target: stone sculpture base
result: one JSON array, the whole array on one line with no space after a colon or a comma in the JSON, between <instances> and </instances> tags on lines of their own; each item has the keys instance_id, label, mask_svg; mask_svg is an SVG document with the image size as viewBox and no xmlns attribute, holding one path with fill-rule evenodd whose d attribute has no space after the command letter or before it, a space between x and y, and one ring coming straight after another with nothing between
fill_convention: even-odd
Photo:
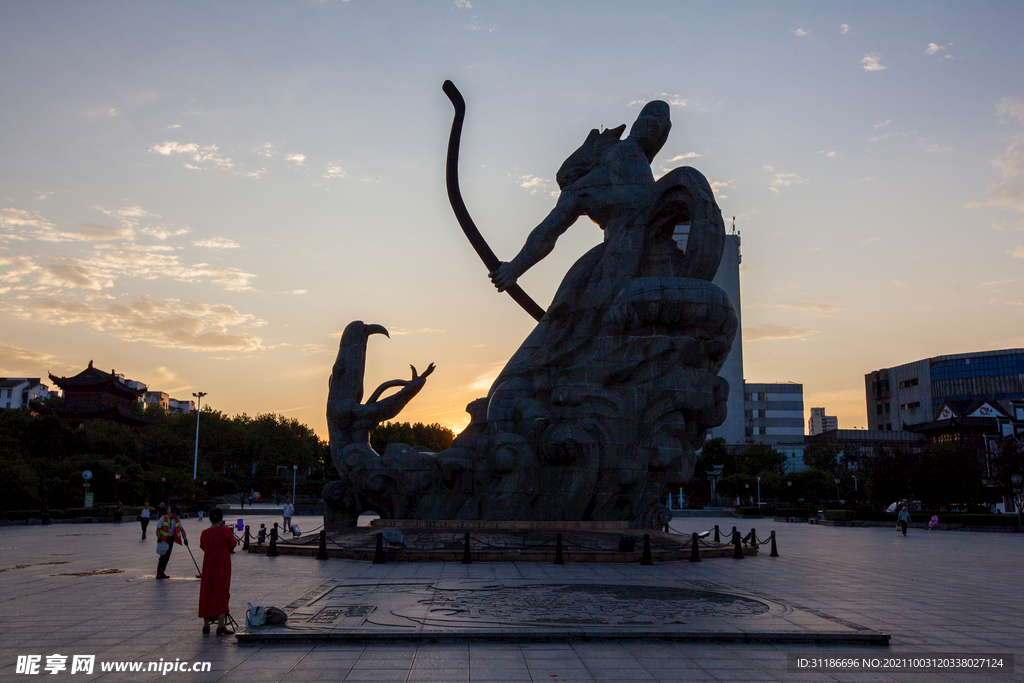
<instances>
[{"instance_id":1,"label":"stone sculpture base","mask_svg":"<svg viewBox=\"0 0 1024 683\"><path fill-rule=\"evenodd\" d=\"M377 535L385 529L396 529L404 535L404 546L383 543L385 562L463 562L465 534L470 533L470 557L472 562L554 562L557 551L557 535L561 535L563 560L567 563L637 563L642 559L644 533L651 536L651 557L654 562L687 561L691 553L691 536L650 530L629 529L627 522L604 521L578 522L432 520L373 520L371 527L353 527L328 534L327 550L330 558L370 561L375 559ZM319 548L319 533L292 539L279 540L277 548L280 555L316 556ZM701 559L733 558L734 548L730 543L716 543L700 540ZM619 548L623 536L633 541L633 549L625 552ZM758 548L743 547L744 556L758 555ZM268 547L253 544L250 552L265 553Z\"/></svg>"},{"instance_id":2,"label":"stone sculpture base","mask_svg":"<svg viewBox=\"0 0 1024 683\"><path fill-rule=\"evenodd\" d=\"M387 578L383 575L330 579L284 607L289 617L285 626L255 627L239 631L237 638L241 644L308 642L381 643L448 641L550 642L559 641L642 640L792 644L797 643L887 645L890 637L826 614L708 582L667 580L663 575L644 580L608 578L597 580L588 569L586 577L575 575L569 567L560 581L498 578L473 579L413 578Z\"/></svg>"}]
</instances>

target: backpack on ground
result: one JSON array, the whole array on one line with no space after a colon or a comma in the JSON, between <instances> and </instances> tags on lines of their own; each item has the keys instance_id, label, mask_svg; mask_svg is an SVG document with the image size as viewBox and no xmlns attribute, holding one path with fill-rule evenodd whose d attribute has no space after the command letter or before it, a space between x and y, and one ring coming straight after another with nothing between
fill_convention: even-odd
<instances>
[{"instance_id":1,"label":"backpack on ground","mask_svg":"<svg viewBox=\"0 0 1024 683\"><path fill-rule=\"evenodd\" d=\"M250 602L247 607L245 622L245 627L257 626L261 626L265 624L267 619L266 609L261 606L252 606Z\"/></svg>"},{"instance_id":2,"label":"backpack on ground","mask_svg":"<svg viewBox=\"0 0 1024 683\"><path fill-rule=\"evenodd\" d=\"M269 626L275 626L287 624L288 617L286 613L280 608L270 606L266 608L266 613L265 624Z\"/></svg>"}]
</instances>

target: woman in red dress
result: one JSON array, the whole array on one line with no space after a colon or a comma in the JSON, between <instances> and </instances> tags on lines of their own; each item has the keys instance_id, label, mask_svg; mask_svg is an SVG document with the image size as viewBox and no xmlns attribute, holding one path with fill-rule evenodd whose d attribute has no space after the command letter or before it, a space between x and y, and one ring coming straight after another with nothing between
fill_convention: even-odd
<instances>
[{"instance_id":1,"label":"woman in red dress","mask_svg":"<svg viewBox=\"0 0 1024 683\"><path fill-rule=\"evenodd\" d=\"M201 533L200 546L204 553L199 603L199 617L203 618L203 633L210 633L210 623L218 622L217 635L225 635L234 633L226 627L226 617L229 611L229 606L231 571L231 550L238 544L231 529L224 525L222 510L215 508L210 513L211 526Z\"/></svg>"}]
</instances>

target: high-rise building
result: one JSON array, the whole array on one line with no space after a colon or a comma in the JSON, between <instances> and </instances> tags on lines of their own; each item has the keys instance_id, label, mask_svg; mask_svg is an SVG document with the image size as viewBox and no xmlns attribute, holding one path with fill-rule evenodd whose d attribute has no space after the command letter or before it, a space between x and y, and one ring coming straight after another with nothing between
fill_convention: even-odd
<instances>
[{"instance_id":1,"label":"high-rise building","mask_svg":"<svg viewBox=\"0 0 1024 683\"><path fill-rule=\"evenodd\" d=\"M810 410L810 417L808 420L808 434L813 436L824 432L838 429L838 420L836 416L826 416L824 407L812 407Z\"/></svg>"},{"instance_id":2,"label":"high-rise building","mask_svg":"<svg viewBox=\"0 0 1024 683\"><path fill-rule=\"evenodd\" d=\"M707 437L721 437L729 444L743 444L745 439L744 404L744 384L739 267L741 262L740 241L740 234L734 230L726 234L722 258L713 282L727 293L732 301L740 323L731 349L719 374L729 385L729 392L726 421L720 426L710 431Z\"/></svg>"},{"instance_id":3,"label":"high-rise building","mask_svg":"<svg viewBox=\"0 0 1024 683\"><path fill-rule=\"evenodd\" d=\"M931 422L939 419L939 413L946 402L966 402L986 399L998 403L1008 414L1011 410L1009 401L1024 399L1024 349L1003 350L949 355L930 358L872 372L865 375L868 430L900 431L904 426Z\"/></svg>"}]
</instances>

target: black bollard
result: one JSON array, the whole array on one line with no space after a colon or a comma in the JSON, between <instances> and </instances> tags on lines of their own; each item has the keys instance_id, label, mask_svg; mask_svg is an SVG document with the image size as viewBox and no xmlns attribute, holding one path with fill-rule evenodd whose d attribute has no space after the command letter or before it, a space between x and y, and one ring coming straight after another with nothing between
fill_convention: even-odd
<instances>
[{"instance_id":1,"label":"black bollard","mask_svg":"<svg viewBox=\"0 0 1024 683\"><path fill-rule=\"evenodd\" d=\"M750 532L750 547L756 548L758 543L756 535L756 529L752 528Z\"/></svg>"},{"instance_id":2,"label":"black bollard","mask_svg":"<svg viewBox=\"0 0 1024 683\"><path fill-rule=\"evenodd\" d=\"M666 533L670 533L670 527L669 523L665 523L664 528L664 532Z\"/></svg>"},{"instance_id":3,"label":"black bollard","mask_svg":"<svg viewBox=\"0 0 1024 683\"><path fill-rule=\"evenodd\" d=\"M731 534L734 535L737 533L737 527L733 525Z\"/></svg>"},{"instance_id":4,"label":"black bollard","mask_svg":"<svg viewBox=\"0 0 1024 683\"><path fill-rule=\"evenodd\" d=\"M373 564L386 564L383 547L383 538L382 533L378 533L376 537L376 544L375 553L373 561Z\"/></svg>"},{"instance_id":5,"label":"black bollard","mask_svg":"<svg viewBox=\"0 0 1024 683\"><path fill-rule=\"evenodd\" d=\"M733 531L733 540L734 550L733 559L744 559L741 543L741 537L739 531Z\"/></svg>"},{"instance_id":6,"label":"black bollard","mask_svg":"<svg viewBox=\"0 0 1024 683\"><path fill-rule=\"evenodd\" d=\"M562 541L562 537L561 533L556 533L556 548L555 553L554 564L559 565L564 564L563 551Z\"/></svg>"},{"instance_id":7,"label":"black bollard","mask_svg":"<svg viewBox=\"0 0 1024 683\"><path fill-rule=\"evenodd\" d=\"M689 560L691 562L698 562L702 561L700 556L699 547L699 540L697 532L693 532L691 540L691 554Z\"/></svg>"},{"instance_id":8,"label":"black bollard","mask_svg":"<svg viewBox=\"0 0 1024 683\"><path fill-rule=\"evenodd\" d=\"M470 551L470 534L465 532L464 539L464 551L462 563L465 564L471 564L472 562Z\"/></svg>"},{"instance_id":9,"label":"black bollard","mask_svg":"<svg viewBox=\"0 0 1024 683\"><path fill-rule=\"evenodd\" d=\"M243 544L242 549L247 552L250 548L250 528L247 524L244 529Z\"/></svg>"},{"instance_id":10,"label":"black bollard","mask_svg":"<svg viewBox=\"0 0 1024 683\"><path fill-rule=\"evenodd\" d=\"M642 554L641 565L646 566L653 565L650 543L650 535L645 533L644 537L643 552Z\"/></svg>"},{"instance_id":11,"label":"black bollard","mask_svg":"<svg viewBox=\"0 0 1024 683\"><path fill-rule=\"evenodd\" d=\"M719 543L721 542L720 537L720 532L719 525L716 524L714 528L714 539L713 539L715 543Z\"/></svg>"},{"instance_id":12,"label":"black bollard","mask_svg":"<svg viewBox=\"0 0 1024 683\"><path fill-rule=\"evenodd\" d=\"M775 530L771 531L771 548L770 557L777 557L779 556L777 551Z\"/></svg>"},{"instance_id":13,"label":"black bollard","mask_svg":"<svg viewBox=\"0 0 1024 683\"><path fill-rule=\"evenodd\" d=\"M278 535L277 526L276 523L274 527L271 531L270 536L270 543L267 554L268 557L274 557L278 556L278 552L277 545Z\"/></svg>"},{"instance_id":14,"label":"black bollard","mask_svg":"<svg viewBox=\"0 0 1024 683\"><path fill-rule=\"evenodd\" d=\"M316 557L317 560L328 560L329 558L327 550L327 534L326 529L322 529L320 532L318 551Z\"/></svg>"}]
</instances>

